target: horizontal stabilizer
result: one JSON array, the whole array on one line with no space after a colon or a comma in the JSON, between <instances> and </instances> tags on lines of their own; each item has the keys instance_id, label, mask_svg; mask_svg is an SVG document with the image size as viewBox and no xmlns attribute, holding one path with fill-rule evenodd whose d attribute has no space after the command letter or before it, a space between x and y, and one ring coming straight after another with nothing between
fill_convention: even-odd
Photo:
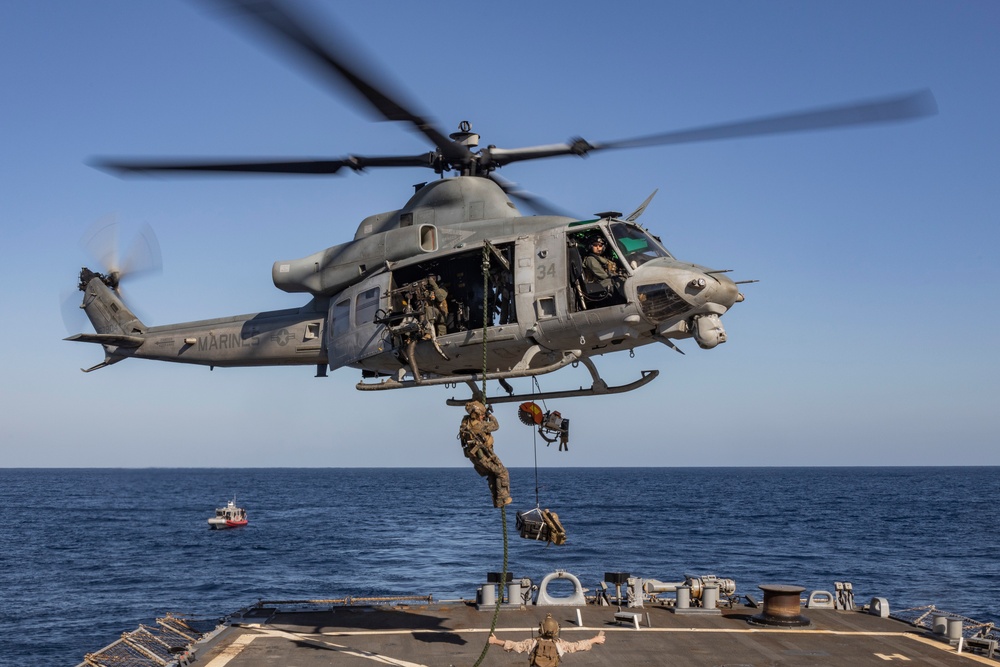
<instances>
[{"instance_id":1,"label":"horizontal stabilizer","mask_svg":"<svg viewBox=\"0 0 1000 667\"><path fill-rule=\"evenodd\" d=\"M140 336L133 336L118 334L76 334L76 335L63 339L68 341L94 343L119 347L136 348L143 344L144 338Z\"/></svg>"}]
</instances>

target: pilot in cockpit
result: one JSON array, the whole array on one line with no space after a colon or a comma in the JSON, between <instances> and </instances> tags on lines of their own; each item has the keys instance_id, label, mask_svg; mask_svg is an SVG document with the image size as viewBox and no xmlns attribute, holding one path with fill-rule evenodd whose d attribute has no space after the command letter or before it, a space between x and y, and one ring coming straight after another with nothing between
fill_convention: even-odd
<instances>
[{"instance_id":1,"label":"pilot in cockpit","mask_svg":"<svg viewBox=\"0 0 1000 667\"><path fill-rule=\"evenodd\" d=\"M591 240L587 248L587 254L583 260L584 276L587 282L599 284L609 294L618 293L622 278L617 265L614 261L604 255L606 247L603 237L597 236Z\"/></svg>"}]
</instances>

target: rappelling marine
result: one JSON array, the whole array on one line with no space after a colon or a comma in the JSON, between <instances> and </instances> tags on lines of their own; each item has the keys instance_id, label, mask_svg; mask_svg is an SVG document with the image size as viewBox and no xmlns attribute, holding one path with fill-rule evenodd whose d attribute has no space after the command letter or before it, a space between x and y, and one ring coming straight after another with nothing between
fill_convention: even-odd
<instances>
[{"instance_id":1,"label":"rappelling marine","mask_svg":"<svg viewBox=\"0 0 1000 667\"><path fill-rule=\"evenodd\" d=\"M462 420L458 436L461 442L464 454L472 462L477 473L487 478L495 507L500 508L512 502L509 483L509 473L494 451L493 446L494 440L491 433L499 428L498 422L490 410L482 402L473 400L465 404L467 414Z\"/></svg>"}]
</instances>

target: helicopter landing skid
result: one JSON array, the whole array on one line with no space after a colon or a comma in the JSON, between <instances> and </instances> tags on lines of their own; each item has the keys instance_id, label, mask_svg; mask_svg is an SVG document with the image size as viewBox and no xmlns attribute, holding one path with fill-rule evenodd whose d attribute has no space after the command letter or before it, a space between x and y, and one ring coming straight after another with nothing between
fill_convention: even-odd
<instances>
[{"instance_id":1,"label":"helicopter landing skid","mask_svg":"<svg viewBox=\"0 0 1000 667\"><path fill-rule=\"evenodd\" d=\"M523 359L512 370L489 373L485 375L476 373L458 376L447 376L423 377L417 372L412 380L395 379L391 378L378 383L371 383L359 382L356 386L357 390L367 391L397 389L421 386L426 386L456 384L460 382L470 383L470 387L484 380L499 380L504 381L509 378L533 376L549 373L576 362L582 361L589 366L593 366L589 360L581 360L579 356L579 351L564 351L561 358L555 362L546 366L535 368L530 368L530 361L543 350L537 344L526 352Z\"/></svg>"},{"instance_id":2,"label":"helicopter landing skid","mask_svg":"<svg viewBox=\"0 0 1000 667\"><path fill-rule=\"evenodd\" d=\"M659 370L643 370L640 379L627 384L609 387L600 377L595 375L595 383L589 388L582 388L571 390L524 394L497 395L486 399L487 404L494 404L520 402L526 400L546 400L551 399L614 394L628 392L646 385L658 376ZM467 382L472 390L473 396L467 399L450 398L445 403L450 406L463 406L470 400L482 400L482 391L473 383Z\"/></svg>"},{"instance_id":3,"label":"helicopter landing skid","mask_svg":"<svg viewBox=\"0 0 1000 667\"><path fill-rule=\"evenodd\" d=\"M438 385L456 384L460 382L466 383L472 391L473 399L449 399L445 402L451 406L463 406L467 401L482 397L482 393L476 384L484 381L497 380L504 386L506 379L541 375L553 372L573 363L583 363L590 373L594 384L589 388L542 393L522 394L515 394L511 391L505 396L489 397L488 402L493 404L515 402L526 400L602 395L628 392L648 384L659 375L659 370L644 370L641 377L637 380L627 384L609 387L600 375L591 359L581 357L579 351L564 351L562 357L556 362L546 366L535 368L529 368L530 359L542 350L537 346L533 346L526 354L524 359L511 370L482 374L475 373L459 376L420 377L420 379L408 380L390 378L378 383L357 382L356 389L363 391L376 391Z\"/></svg>"}]
</instances>

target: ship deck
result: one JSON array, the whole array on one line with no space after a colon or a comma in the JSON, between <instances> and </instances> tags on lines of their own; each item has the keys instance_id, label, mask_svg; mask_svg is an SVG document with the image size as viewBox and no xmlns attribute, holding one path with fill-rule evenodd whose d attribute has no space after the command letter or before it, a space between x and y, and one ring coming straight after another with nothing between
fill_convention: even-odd
<instances>
[{"instance_id":1,"label":"ship deck","mask_svg":"<svg viewBox=\"0 0 1000 667\"><path fill-rule=\"evenodd\" d=\"M761 610L746 606L723 610L721 615L679 614L658 605L620 611L640 613L640 626L615 620L618 607L589 605L580 607L531 605L500 610L495 633L501 639L521 640L533 636L547 612L561 624L560 636L569 641L593 637L599 630L606 632L606 643L562 658L565 665L644 665L667 664L713 667L836 666L903 664L941 666L983 664L998 665L998 661L966 651L962 652L926 631L902 622L857 611L803 609L811 625L803 628L773 628L750 625L747 620ZM463 601L387 606L334 606L312 609L262 606L232 618L228 627L197 646L197 664L209 667L258 667L286 665L305 667L324 665L362 666L473 665L481 654L489 634L494 612ZM528 658L492 645L482 665L522 665Z\"/></svg>"}]
</instances>

